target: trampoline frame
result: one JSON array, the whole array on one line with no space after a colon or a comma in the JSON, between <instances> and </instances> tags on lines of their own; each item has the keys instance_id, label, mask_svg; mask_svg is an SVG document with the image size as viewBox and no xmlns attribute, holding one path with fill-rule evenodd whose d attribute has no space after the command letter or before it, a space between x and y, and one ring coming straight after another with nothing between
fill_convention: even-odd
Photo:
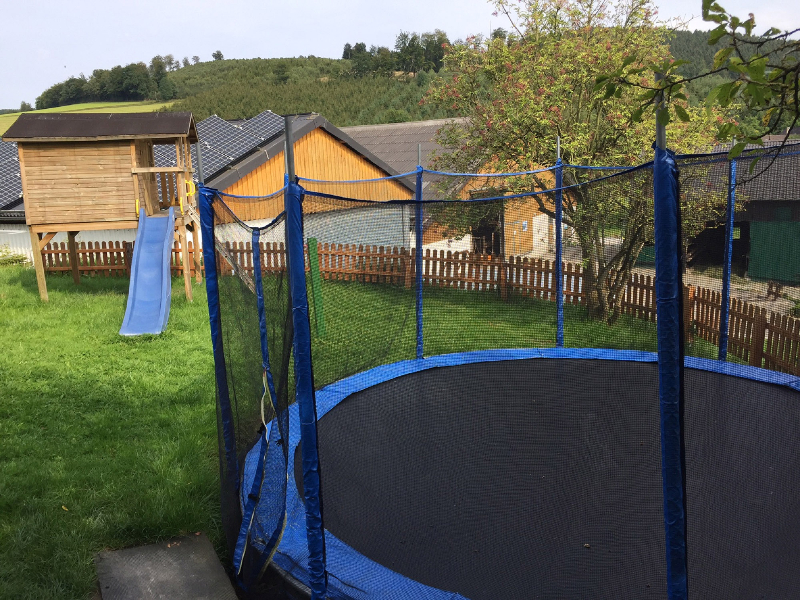
<instances>
[{"instance_id":1,"label":"trampoline frame","mask_svg":"<svg viewBox=\"0 0 800 600\"><path fill-rule=\"evenodd\" d=\"M639 351L581 348L528 348L471 351L407 360L380 366L361 372L328 385L316 392L317 416L321 419L351 395L397 378L427 370L479 363L540 359L547 360L570 359L615 361L645 363L658 363L657 353ZM329 576L342 581L358 580L373 587L359 588L366 596L391 599L418 598L420 593L433 600L453 600L464 598L455 593L430 587L397 573L365 556L339 539L331 531L326 531L326 557ZM751 366L694 357L685 357L684 368L703 371L785 387L800 392L800 377ZM302 582L308 580L309 573L304 563L309 548L303 526L287 528L273 561L281 576L293 580L296 589L311 594ZM299 524L305 517L305 508L294 478L294 460L290 460L289 484L287 488L287 519ZM301 438L298 405L290 406L290 429L289 454L293 457Z\"/></svg>"}]
</instances>

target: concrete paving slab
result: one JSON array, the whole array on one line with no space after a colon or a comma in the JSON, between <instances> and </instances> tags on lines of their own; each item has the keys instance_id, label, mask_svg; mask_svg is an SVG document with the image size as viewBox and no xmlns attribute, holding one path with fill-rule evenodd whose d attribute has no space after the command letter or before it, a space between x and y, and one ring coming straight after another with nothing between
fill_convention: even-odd
<instances>
[{"instance_id":1,"label":"concrete paving slab","mask_svg":"<svg viewBox=\"0 0 800 600\"><path fill-rule=\"evenodd\" d=\"M237 600L236 594L209 540L204 534L181 537L164 543L100 553L95 560L102 600Z\"/></svg>"}]
</instances>

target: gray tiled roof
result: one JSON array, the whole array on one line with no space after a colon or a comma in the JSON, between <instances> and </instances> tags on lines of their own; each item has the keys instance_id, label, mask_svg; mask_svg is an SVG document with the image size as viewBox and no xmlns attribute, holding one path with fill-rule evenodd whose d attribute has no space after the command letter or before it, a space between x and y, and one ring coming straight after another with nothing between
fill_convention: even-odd
<instances>
[{"instance_id":1,"label":"gray tiled roof","mask_svg":"<svg viewBox=\"0 0 800 600\"><path fill-rule=\"evenodd\" d=\"M421 144L422 158L422 167L431 169L431 161L433 152L441 150L441 146L435 141L436 134L444 125L454 122L454 118L389 124L345 127L340 129L400 173L414 171L418 163L418 149Z\"/></svg>"}]
</instances>

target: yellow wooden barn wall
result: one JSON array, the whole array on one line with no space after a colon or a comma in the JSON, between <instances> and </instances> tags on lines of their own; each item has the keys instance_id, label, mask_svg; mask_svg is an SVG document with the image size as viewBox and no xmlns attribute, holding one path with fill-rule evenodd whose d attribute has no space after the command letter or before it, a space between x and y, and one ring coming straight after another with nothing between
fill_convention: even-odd
<instances>
[{"instance_id":1,"label":"yellow wooden barn wall","mask_svg":"<svg viewBox=\"0 0 800 600\"><path fill-rule=\"evenodd\" d=\"M385 177L386 173L346 146L333 136L322 129L317 128L295 142L295 170L299 176L311 179L339 181L369 179ZM283 187L285 166L283 153L279 153L226 189L224 193L240 196L265 196ZM315 189L340 196L379 201L413 198L413 192L395 181L385 181L372 184L345 184ZM225 198L226 203L241 220L273 219L283 210L283 197L279 195L272 199L249 199ZM305 206L307 212L342 208L342 204L335 206L329 203L315 202L308 196ZM308 184L308 189L314 189L313 184Z\"/></svg>"},{"instance_id":2,"label":"yellow wooden barn wall","mask_svg":"<svg viewBox=\"0 0 800 600\"><path fill-rule=\"evenodd\" d=\"M506 204L505 211L505 247L504 252L506 256L515 256L533 253L537 256L553 250L554 233L552 224L545 225L545 231L541 231L541 220L547 216L540 210L536 197L509 200ZM459 195L462 200L472 199L485 183L485 178L476 178L469 181L460 191ZM422 238L425 245L447 239L445 228L432 223ZM542 173L544 181L554 183L554 176L549 173ZM544 203L549 209L553 211L553 204L551 200L545 198ZM494 172L486 166L482 172L489 173Z\"/></svg>"},{"instance_id":3,"label":"yellow wooden barn wall","mask_svg":"<svg viewBox=\"0 0 800 600\"><path fill-rule=\"evenodd\" d=\"M136 219L134 190L131 172L132 155L129 141L111 141L107 142L31 143L19 143L18 147L22 174L24 203L26 220L29 225L126 220Z\"/></svg>"}]
</instances>

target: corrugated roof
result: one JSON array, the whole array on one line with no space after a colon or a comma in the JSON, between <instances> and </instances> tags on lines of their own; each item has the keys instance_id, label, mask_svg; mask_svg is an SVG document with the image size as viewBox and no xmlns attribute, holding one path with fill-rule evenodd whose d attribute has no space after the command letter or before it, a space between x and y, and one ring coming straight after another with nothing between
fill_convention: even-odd
<instances>
[{"instance_id":1,"label":"corrugated roof","mask_svg":"<svg viewBox=\"0 0 800 600\"><path fill-rule=\"evenodd\" d=\"M150 112L148 113L23 113L2 136L4 140L23 141L46 141L115 138L146 138L150 137L167 138L171 136L188 136L191 143L197 142L197 135L192 114L188 112Z\"/></svg>"}]
</instances>

